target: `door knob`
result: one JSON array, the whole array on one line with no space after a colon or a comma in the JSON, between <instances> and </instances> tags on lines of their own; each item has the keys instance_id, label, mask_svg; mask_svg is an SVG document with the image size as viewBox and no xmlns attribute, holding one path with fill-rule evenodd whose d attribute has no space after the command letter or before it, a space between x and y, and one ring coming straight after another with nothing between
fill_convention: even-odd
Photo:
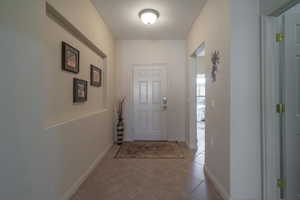
<instances>
[{"instance_id":1,"label":"door knob","mask_svg":"<svg viewBox=\"0 0 300 200\"><path fill-rule=\"evenodd\" d=\"M162 105L163 110L167 110L167 97L163 97L162 99L163 107Z\"/></svg>"},{"instance_id":2,"label":"door knob","mask_svg":"<svg viewBox=\"0 0 300 200\"><path fill-rule=\"evenodd\" d=\"M166 105L167 103L167 97L163 97L162 100L163 104Z\"/></svg>"}]
</instances>

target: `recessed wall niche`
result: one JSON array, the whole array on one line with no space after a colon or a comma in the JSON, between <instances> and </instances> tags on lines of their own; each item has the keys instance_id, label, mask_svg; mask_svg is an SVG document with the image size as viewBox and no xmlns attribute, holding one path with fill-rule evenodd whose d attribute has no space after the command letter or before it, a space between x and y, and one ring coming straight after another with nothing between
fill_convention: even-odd
<instances>
[{"instance_id":1,"label":"recessed wall niche","mask_svg":"<svg viewBox=\"0 0 300 200\"><path fill-rule=\"evenodd\" d=\"M107 59L106 55L91 41L79 30L74 26L51 6L50 4L46 3L46 10L47 16L45 20L47 31L45 29L47 45L47 61L43 67L44 68L45 104L45 111L46 115L45 124L46 128L77 119L100 112L106 109L107 87L106 69ZM78 74L76 74L62 70L61 54L62 40L80 51L80 69ZM87 101L83 104L73 104L73 78L88 80L88 94ZM100 66L103 72L102 76L103 78L101 87L90 87L90 64L97 66Z\"/></svg>"}]
</instances>

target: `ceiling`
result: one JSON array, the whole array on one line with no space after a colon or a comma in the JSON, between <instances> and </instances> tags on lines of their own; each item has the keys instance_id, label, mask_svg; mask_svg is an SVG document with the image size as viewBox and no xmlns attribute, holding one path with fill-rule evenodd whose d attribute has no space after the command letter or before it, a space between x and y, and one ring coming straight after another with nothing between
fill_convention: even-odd
<instances>
[{"instance_id":1,"label":"ceiling","mask_svg":"<svg viewBox=\"0 0 300 200\"><path fill-rule=\"evenodd\" d=\"M137 40L148 39L159 40L170 39L185 39L194 20L199 14L205 0L92 0L92 1L107 25L110 27L116 39L123 40ZM137 14L144 8L150 8L158 10L160 12L160 16L157 22L152 25L146 25L142 23Z\"/></svg>"}]
</instances>

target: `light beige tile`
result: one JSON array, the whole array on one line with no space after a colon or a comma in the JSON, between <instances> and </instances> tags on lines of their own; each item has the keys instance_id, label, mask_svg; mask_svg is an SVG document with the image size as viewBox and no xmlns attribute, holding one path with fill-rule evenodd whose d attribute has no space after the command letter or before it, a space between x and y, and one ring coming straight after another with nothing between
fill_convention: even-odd
<instances>
[{"instance_id":1,"label":"light beige tile","mask_svg":"<svg viewBox=\"0 0 300 200\"><path fill-rule=\"evenodd\" d=\"M185 158L183 159L114 159L114 155L118 150L118 146L114 146L88 178L81 186L72 199L73 200L201 200L221 200L212 185L206 182L203 170L203 153L189 151L183 144L179 144L183 147Z\"/></svg>"}]
</instances>

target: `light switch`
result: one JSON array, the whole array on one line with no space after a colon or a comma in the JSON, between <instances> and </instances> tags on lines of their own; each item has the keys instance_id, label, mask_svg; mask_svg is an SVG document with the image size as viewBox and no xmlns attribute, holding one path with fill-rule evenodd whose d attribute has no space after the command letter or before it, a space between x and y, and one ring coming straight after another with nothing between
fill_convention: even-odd
<instances>
[{"instance_id":1,"label":"light switch","mask_svg":"<svg viewBox=\"0 0 300 200\"><path fill-rule=\"evenodd\" d=\"M211 102L211 107L214 108L215 108L215 100L212 99Z\"/></svg>"},{"instance_id":2,"label":"light switch","mask_svg":"<svg viewBox=\"0 0 300 200\"><path fill-rule=\"evenodd\" d=\"M210 139L210 146L213 147L214 145L214 140L212 136Z\"/></svg>"}]
</instances>

